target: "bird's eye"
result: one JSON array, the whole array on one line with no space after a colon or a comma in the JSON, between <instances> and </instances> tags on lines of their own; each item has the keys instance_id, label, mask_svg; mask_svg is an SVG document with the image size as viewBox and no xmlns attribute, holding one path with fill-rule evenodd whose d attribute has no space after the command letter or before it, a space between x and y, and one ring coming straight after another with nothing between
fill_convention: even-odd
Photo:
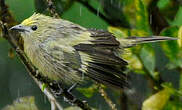
<instances>
[{"instance_id":1,"label":"bird's eye","mask_svg":"<svg viewBox=\"0 0 182 110\"><path fill-rule=\"evenodd\" d=\"M30 28L34 31L37 30L37 26L35 25L34 25Z\"/></svg>"}]
</instances>

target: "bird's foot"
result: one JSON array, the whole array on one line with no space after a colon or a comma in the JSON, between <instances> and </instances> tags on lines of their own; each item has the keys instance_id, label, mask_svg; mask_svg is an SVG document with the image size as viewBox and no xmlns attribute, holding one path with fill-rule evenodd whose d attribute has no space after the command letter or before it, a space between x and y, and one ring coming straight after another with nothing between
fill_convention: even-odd
<instances>
[{"instance_id":1,"label":"bird's foot","mask_svg":"<svg viewBox=\"0 0 182 110\"><path fill-rule=\"evenodd\" d=\"M61 88L61 87L60 83L54 82L50 84L51 88L51 92L53 93L56 98L58 98L60 95L65 94L63 95L64 97L64 101L70 103L68 104L74 105L74 103L77 99L73 96L71 92L72 92L77 85L77 83L73 84L70 88L66 89Z\"/></svg>"},{"instance_id":2,"label":"bird's foot","mask_svg":"<svg viewBox=\"0 0 182 110\"><path fill-rule=\"evenodd\" d=\"M64 93L69 95L68 99L67 97L64 97L64 101L70 103L68 104L74 105L74 103L77 99L73 96L71 92L72 92L77 85L77 83L73 84L69 89L65 89L64 92Z\"/></svg>"},{"instance_id":3,"label":"bird's foot","mask_svg":"<svg viewBox=\"0 0 182 110\"><path fill-rule=\"evenodd\" d=\"M76 88L77 84L78 83L75 83L66 91L70 93Z\"/></svg>"}]
</instances>

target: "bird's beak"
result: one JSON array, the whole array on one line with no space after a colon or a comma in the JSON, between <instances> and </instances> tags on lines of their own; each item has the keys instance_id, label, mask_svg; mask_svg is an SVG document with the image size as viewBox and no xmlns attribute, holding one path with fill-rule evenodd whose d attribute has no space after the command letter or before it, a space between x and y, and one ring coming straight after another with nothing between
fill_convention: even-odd
<instances>
[{"instance_id":1,"label":"bird's beak","mask_svg":"<svg viewBox=\"0 0 182 110\"><path fill-rule=\"evenodd\" d=\"M19 32L23 32L26 31L25 28L26 27L21 24L17 25L16 25L10 28L10 30L14 30Z\"/></svg>"}]
</instances>

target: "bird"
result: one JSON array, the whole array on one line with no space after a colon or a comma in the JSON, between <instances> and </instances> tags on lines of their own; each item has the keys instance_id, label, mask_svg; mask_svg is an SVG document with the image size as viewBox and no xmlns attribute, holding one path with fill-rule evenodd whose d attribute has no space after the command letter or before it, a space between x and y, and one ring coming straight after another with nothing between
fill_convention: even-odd
<instances>
[{"instance_id":1,"label":"bird","mask_svg":"<svg viewBox=\"0 0 182 110\"><path fill-rule=\"evenodd\" d=\"M127 68L128 62L123 59L120 54L124 53L124 49L135 46L138 44L140 44L161 41L172 40L176 40L176 38L160 36L138 37L119 38L114 36L113 34L109 32L104 30L94 29L88 29L64 19L55 18L38 13L34 13L33 15L21 22L21 23L10 28L10 30L17 31L20 33L22 38L24 42L24 51L26 55L32 64L36 67L40 74L54 81L63 83L67 85L77 83L81 83L85 82L86 77L87 78L102 84L112 87L121 89L128 86L127 74L124 72Z\"/></svg>"}]
</instances>

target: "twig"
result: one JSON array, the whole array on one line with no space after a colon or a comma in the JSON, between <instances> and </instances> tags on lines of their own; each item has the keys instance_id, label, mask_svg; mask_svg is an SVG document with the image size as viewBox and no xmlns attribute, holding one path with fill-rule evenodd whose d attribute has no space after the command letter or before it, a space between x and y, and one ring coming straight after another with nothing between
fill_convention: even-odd
<instances>
[{"instance_id":1,"label":"twig","mask_svg":"<svg viewBox=\"0 0 182 110\"><path fill-rule=\"evenodd\" d=\"M157 4L159 0L155 0L151 1L151 2L148 7L148 11L150 15L149 21L150 20L151 21L150 24L152 28L153 34L154 32L157 36L161 31L163 28L164 30L164 28L169 26L169 25L166 19L165 18L160 12L159 7L158 9Z\"/></svg>"},{"instance_id":2,"label":"twig","mask_svg":"<svg viewBox=\"0 0 182 110\"><path fill-rule=\"evenodd\" d=\"M62 89L63 91L63 93L61 95L65 97L66 99L84 110L91 110L91 109L88 105L88 104L83 101L80 100L76 98L66 90L61 88L60 87L59 85L54 83L52 86L52 81L48 79L46 78L48 77L42 77L40 73L36 71L35 67L31 64L25 55L25 54L21 48L19 48L18 44L18 40L15 38L20 38L19 34L11 33L8 30L6 25L5 24L6 18L7 16L12 17L7 14L8 13L3 13L1 17L1 19L2 23L0 24L2 27L3 36L10 44L15 51L16 49L16 52L23 64L24 64L30 75L39 86L41 90L44 82L45 83L49 85L48 86L49 88L54 90L58 90ZM55 106L60 110L62 110L62 108L56 100L56 99L52 94L46 87L43 92L48 98L51 102L51 103L55 103L51 106ZM4 9L8 9L4 7L6 6L4 0L0 0L0 2L1 12Z\"/></svg>"},{"instance_id":3,"label":"twig","mask_svg":"<svg viewBox=\"0 0 182 110\"><path fill-rule=\"evenodd\" d=\"M61 106L53 95L48 88L45 88L43 91L44 93L48 98L51 104L51 110L56 110L57 107L58 109L59 110L63 110L63 107ZM39 87L40 88L44 88L41 86L43 86L42 82L38 81L35 77L32 76L32 77ZM31 73L30 74L31 76Z\"/></svg>"},{"instance_id":4,"label":"twig","mask_svg":"<svg viewBox=\"0 0 182 110\"><path fill-rule=\"evenodd\" d=\"M50 12L52 16L53 14L53 17L58 18L59 18L59 15L56 11L55 6L52 0L46 0L48 5L48 9Z\"/></svg>"},{"instance_id":5,"label":"twig","mask_svg":"<svg viewBox=\"0 0 182 110\"><path fill-rule=\"evenodd\" d=\"M116 106L111 100L108 96L107 94L101 86L99 84L99 91L101 95L105 100L106 102L112 110L117 110Z\"/></svg>"},{"instance_id":6,"label":"twig","mask_svg":"<svg viewBox=\"0 0 182 110\"><path fill-rule=\"evenodd\" d=\"M121 108L120 106L121 110L128 110L128 101L127 96L125 92L120 90L120 104Z\"/></svg>"}]
</instances>

